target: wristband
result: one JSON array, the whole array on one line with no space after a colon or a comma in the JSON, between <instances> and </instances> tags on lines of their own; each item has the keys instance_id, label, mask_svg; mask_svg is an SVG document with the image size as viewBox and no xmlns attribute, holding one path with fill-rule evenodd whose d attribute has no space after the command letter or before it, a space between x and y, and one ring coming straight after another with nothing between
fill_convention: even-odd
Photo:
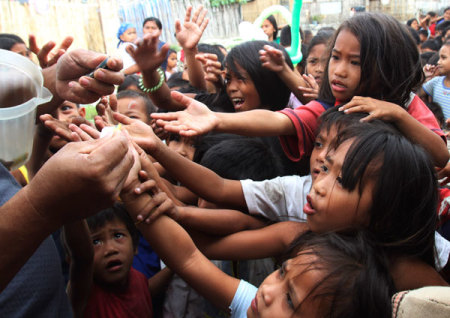
<instances>
[{"instance_id":1,"label":"wristband","mask_svg":"<svg viewBox=\"0 0 450 318\"><path fill-rule=\"evenodd\" d=\"M154 92L161 88L164 82L165 78L164 71L160 68L158 68L157 71L160 77L159 81L157 85L151 88L149 88L145 87L142 76L139 80L138 86L143 92L148 93Z\"/></svg>"}]
</instances>

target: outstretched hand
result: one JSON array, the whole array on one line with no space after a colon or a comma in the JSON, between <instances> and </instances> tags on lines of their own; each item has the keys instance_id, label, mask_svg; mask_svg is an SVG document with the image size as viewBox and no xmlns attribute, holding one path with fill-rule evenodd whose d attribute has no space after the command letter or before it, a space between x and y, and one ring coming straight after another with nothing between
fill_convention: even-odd
<instances>
[{"instance_id":1,"label":"outstretched hand","mask_svg":"<svg viewBox=\"0 0 450 318\"><path fill-rule=\"evenodd\" d=\"M302 76L305 81L307 85L308 86L299 86L298 89L302 94L305 97L309 98L313 100L318 98L319 90L319 86L313 76L310 73L309 75L303 74Z\"/></svg>"},{"instance_id":2,"label":"outstretched hand","mask_svg":"<svg viewBox=\"0 0 450 318\"><path fill-rule=\"evenodd\" d=\"M199 42L204 31L209 23L209 19L205 18L208 11L201 6L195 10L191 21L192 6L189 6L186 11L186 13L183 26L179 20L176 20L175 25L175 29L176 37L180 45L185 49L192 49L196 47Z\"/></svg>"},{"instance_id":3,"label":"outstretched hand","mask_svg":"<svg viewBox=\"0 0 450 318\"><path fill-rule=\"evenodd\" d=\"M215 129L218 124L218 119L214 112L211 111L207 106L200 102L188 97L181 93L172 90L171 94L172 98L184 106L185 110L176 112L166 113L155 113L151 114L152 118L157 119L157 124L164 127L165 130L176 133L186 137L190 137L205 134Z\"/></svg>"},{"instance_id":4,"label":"outstretched hand","mask_svg":"<svg viewBox=\"0 0 450 318\"><path fill-rule=\"evenodd\" d=\"M221 68L221 64L218 60L217 54L207 53L200 53L195 56L196 60L201 61L205 75L205 80L211 83L218 89L223 87L223 78L222 76L224 72Z\"/></svg>"},{"instance_id":5,"label":"outstretched hand","mask_svg":"<svg viewBox=\"0 0 450 318\"><path fill-rule=\"evenodd\" d=\"M167 53L169 49L169 45L167 43L162 46L160 50L158 50L158 46L159 36L151 33L144 35L143 39L136 41L136 47L128 46L127 51L132 57L135 61L141 72L150 72L155 70L165 61Z\"/></svg>"},{"instance_id":6,"label":"outstretched hand","mask_svg":"<svg viewBox=\"0 0 450 318\"><path fill-rule=\"evenodd\" d=\"M37 56L39 63L42 68L45 68L57 63L58 59L64 54L71 45L74 39L70 36L65 37L58 48L55 52L50 52L55 48L56 44L55 42L51 41L48 42L41 48L38 47L36 39L34 35L30 34L29 37L29 47L32 52Z\"/></svg>"},{"instance_id":7,"label":"outstretched hand","mask_svg":"<svg viewBox=\"0 0 450 318\"><path fill-rule=\"evenodd\" d=\"M264 45L263 50L259 50L260 59L261 63L262 61L262 66L274 72L280 72L282 71L284 67L285 59L283 54L282 51L275 48L269 45Z\"/></svg>"},{"instance_id":8,"label":"outstretched hand","mask_svg":"<svg viewBox=\"0 0 450 318\"><path fill-rule=\"evenodd\" d=\"M368 122L374 119L380 119L385 121L394 122L398 120L406 111L398 105L388 102L375 99L368 97L354 96L350 102L346 104L339 108L340 111L344 111L346 113L353 113L360 112L369 113L369 115L361 119L362 122Z\"/></svg>"}]
</instances>

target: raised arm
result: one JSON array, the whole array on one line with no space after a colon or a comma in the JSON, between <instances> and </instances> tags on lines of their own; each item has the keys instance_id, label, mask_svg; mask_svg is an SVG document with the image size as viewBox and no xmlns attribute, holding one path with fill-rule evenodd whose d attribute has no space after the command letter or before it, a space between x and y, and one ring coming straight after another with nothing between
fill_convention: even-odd
<instances>
[{"instance_id":1,"label":"raised arm","mask_svg":"<svg viewBox=\"0 0 450 318\"><path fill-rule=\"evenodd\" d=\"M90 294L93 278L93 266L94 252L92 243L90 237L90 233L87 224L85 220L81 220L65 225L63 229L65 241L70 259L70 276L67 291L72 307L74 313L74 317L83 317L85 308Z\"/></svg>"},{"instance_id":2,"label":"raised arm","mask_svg":"<svg viewBox=\"0 0 450 318\"><path fill-rule=\"evenodd\" d=\"M183 107L170 96L170 88L165 84L163 72L157 70L165 59L170 46L167 43L162 46L160 51L158 51L158 35L153 35L149 33L145 35L143 39L138 42L136 48L129 46L128 51L135 61L141 72L143 77L143 83L145 87L149 89L147 93L157 107L173 111L183 109Z\"/></svg>"},{"instance_id":3,"label":"raised arm","mask_svg":"<svg viewBox=\"0 0 450 318\"><path fill-rule=\"evenodd\" d=\"M296 133L295 128L290 119L284 114L261 109L235 113L225 113L213 112L205 105L178 92L172 92L172 98L185 108L186 110L172 113L152 113L152 118L158 119L157 124L164 127L166 130L177 133L184 136L190 137L203 134L213 130L223 132L233 133L248 136L269 136L292 135Z\"/></svg>"},{"instance_id":4,"label":"raised arm","mask_svg":"<svg viewBox=\"0 0 450 318\"><path fill-rule=\"evenodd\" d=\"M207 10L200 6L195 11L191 19L192 6L189 6L186 11L185 19L183 24L178 20L176 21L175 28L176 37L184 52L190 84L194 87L201 90L206 90L206 82L204 78L204 74L201 62L195 59L195 57L198 52L198 48L197 46L205 29L208 24L209 20L206 16Z\"/></svg>"}]
</instances>

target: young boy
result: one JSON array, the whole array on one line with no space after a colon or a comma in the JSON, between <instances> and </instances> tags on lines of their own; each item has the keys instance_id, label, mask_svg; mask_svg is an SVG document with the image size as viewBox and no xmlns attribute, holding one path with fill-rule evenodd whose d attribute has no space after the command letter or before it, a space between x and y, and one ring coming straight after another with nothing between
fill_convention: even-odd
<instances>
[{"instance_id":1,"label":"young boy","mask_svg":"<svg viewBox=\"0 0 450 318\"><path fill-rule=\"evenodd\" d=\"M450 40L444 43L439 52L438 70L440 75L427 82L422 86L423 90L429 97L433 101L440 105L443 111L447 126L450 122L450 56Z\"/></svg>"},{"instance_id":2,"label":"young boy","mask_svg":"<svg viewBox=\"0 0 450 318\"><path fill-rule=\"evenodd\" d=\"M121 204L116 203L113 207L103 210L86 220L64 226L64 238L70 261L70 277L67 289L72 305L75 316L90 317L152 317L151 288L160 285L152 283L154 279L149 280L141 273L131 267L136 249L138 238L137 231L131 219ZM168 269L156 278L168 274Z\"/></svg>"},{"instance_id":3,"label":"young boy","mask_svg":"<svg viewBox=\"0 0 450 318\"><path fill-rule=\"evenodd\" d=\"M117 111L131 118L139 119L140 120L149 125L151 120L150 114L157 111L157 109L147 95L133 90L125 90L117 93Z\"/></svg>"}]
</instances>

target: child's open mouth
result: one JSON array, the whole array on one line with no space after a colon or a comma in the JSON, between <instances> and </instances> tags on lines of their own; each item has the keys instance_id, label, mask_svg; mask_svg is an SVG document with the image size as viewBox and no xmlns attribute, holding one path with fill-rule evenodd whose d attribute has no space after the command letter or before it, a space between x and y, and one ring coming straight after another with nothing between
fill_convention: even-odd
<instances>
[{"instance_id":1,"label":"child's open mouth","mask_svg":"<svg viewBox=\"0 0 450 318\"><path fill-rule=\"evenodd\" d=\"M232 102L234 105L235 109L241 108L241 107L243 104L245 100L241 98L234 98L233 97Z\"/></svg>"},{"instance_id":2,"label":"child's open mouth","mask_svg":"<svg viewBox=\"0 0 450 318\"><path fill-rule=\"evenodd\" d=\"M108 262L106 266L106 270L112 272L120 270L122 268L123 264L121 261L117 260L113 260L113 261Z\"/></svg>"}]
</instances>

